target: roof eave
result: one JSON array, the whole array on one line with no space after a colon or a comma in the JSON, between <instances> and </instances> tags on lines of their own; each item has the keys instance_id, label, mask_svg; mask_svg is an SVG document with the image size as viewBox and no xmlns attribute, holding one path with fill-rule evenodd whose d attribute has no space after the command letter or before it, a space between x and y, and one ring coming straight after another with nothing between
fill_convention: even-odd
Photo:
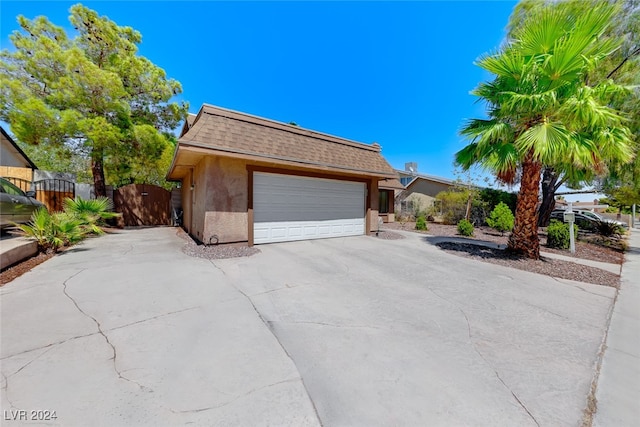
<instances>
[{"instance_id":1,"label":"roof eave","mask_svg":"<svg viewBox=\"0 0 640 427\"><path fill-rule=\"evenodd\" d=\"M190 141L179 141L177 150L168 175L169 177L176 167L175 162L178 156L178 152L182 146L188 150L190 147L199 151L204 155L216 155L224 157L236 157L243 158L250 161L266 162L285 165L286 166L295 166L313 170L329 170L335 172L340 172L352 175L362 175L373 178L398 178L394 171L389 172L351 168L338 165L326 164L279 156L273 156L247 151L237 150L233 150L223 147L216 147L209 144L202 144Z\"/></svg>"},{"instance_id":2,"label":"roof eave","mask_svg":"<svg viewBox=\"0 0 640 427\"><path fill-rule=\"evenodd\" d=\"M0 128L1 132L9 142L17 151L31 167L32 169L37 170L38 168L17 144L9 135L4 129L1 125Z\"/></svg>"}]
</instances>

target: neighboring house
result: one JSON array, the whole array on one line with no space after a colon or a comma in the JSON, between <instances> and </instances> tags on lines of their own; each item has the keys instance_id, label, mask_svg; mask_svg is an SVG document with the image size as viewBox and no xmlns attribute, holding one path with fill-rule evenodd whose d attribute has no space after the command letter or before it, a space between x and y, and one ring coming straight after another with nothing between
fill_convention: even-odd
<instances>
[{"instance_id":1,"label":"neighboring house","mask_svg":"<svg viewBox=\"0 0 640 427\"><path fill-rule=\"evenodd\" d=\"M30 183L33 179L33 172L37 167L28 157L4 129L0 125L0 176L20 179ZM14 183L22 188L21 183ZM24 191L30 190L30 188L23 188Z\"/></svg>"},{"instance_id":2,"label":"neighboring house","mask_svg":"<svg viewBox=\"0 0 640 427\"><path fill-rule=\"evenodd\" d=\"M204 104L195 118L190 117L183 128L167 179L181 182L184 228L195 238L206 244L241 242L253 244L366 234L377 229L380 195L378 181L397 179L397 174L381 155L378 144L368 145L259 117Z\"/></svg>"},{"instance_id":3,"label":"neighboring house","mask_svg":"<svg viewBox=\"0 0 640 427\"><path fill-rule=\"evenodd\" d=\"M423 211L433 206L434 201L437 194L450 189L455 185L455 181L449 179L417 173L417 163L412 162L405 164L405 171L397 170L400 182L404 187L404 189L395 193L395 211L403 215L409 215L419 210Z\"/></svg>"}]
</instances>

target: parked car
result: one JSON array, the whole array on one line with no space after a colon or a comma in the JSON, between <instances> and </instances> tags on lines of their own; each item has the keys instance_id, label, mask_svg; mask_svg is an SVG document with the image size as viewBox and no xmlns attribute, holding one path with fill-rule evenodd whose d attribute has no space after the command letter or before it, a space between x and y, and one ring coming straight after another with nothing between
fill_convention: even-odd
<instances>
[{"instance_id":1,"label":"parked car","mask_svg":"<svg viewBox=\"0 0 640 427\"><path fill-rule=\"evenodd\" d=\"M593 231L597 229L597 222L604 222L617 225L624 228L629 227L624 222L619 221L606 218L594 212L586 210L573 210L575 217L575 223L578 225L579 229ZM567 210L557 209L552 212L551 217L552 219L556 219L560 221L564 221L564 212Z\"/></svg>"},{"instance_id":2,"label":"parked car","mask_svg":"<svg viewBox=\"0 0 640 427\"><path fill-rule=\"evenodd\" d=\"M23 192L20 188L16 186L4 178L0 178L0 228L10 227L15 223L24 223L29 222L33 212L39 208L45 205L34 198L36 195L34 191Z\"/></svg>"}]
</instances>

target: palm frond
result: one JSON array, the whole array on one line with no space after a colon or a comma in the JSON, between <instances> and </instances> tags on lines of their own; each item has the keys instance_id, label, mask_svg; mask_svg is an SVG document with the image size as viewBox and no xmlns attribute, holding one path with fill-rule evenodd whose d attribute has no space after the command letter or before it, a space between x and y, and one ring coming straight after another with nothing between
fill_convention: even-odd
<instances>
[{"instance_id":1,"label":"palm frond","mask_svg":"<svg viewBox=\"0 0 640 427\"><path fill-rule=\"evenodd\" d=\"M498 55L497 54L481 57L477 64L482 68L498 76L508 77L517 80L521 77L525 68L525 59L516 50L509 50Z\"/></svg>"},{"instance_id":2,"label":"palm frond","mask_svg":"<svg viewBox=\"0 0 640 427\"><path fill-rule=\"evenodd\" d=\"M536 56L542 54L552 53L557 40L561 39L575 23L575 17L571 16L567 16L557 9L547 7L540 9L529 18L525 23L514 35L518 50L525 56Z\"/></svg>"},{"instance_id":3,"label":"palm frond","mask_svg":"<svg viewBox=\"0 0 640 427\"><path fill-rule=\"evenodd\" d=\"M548 159L560 156L564 156L567 150L567 144L570 133L562 123L554 122L544 121L527 129L518 137L514 143L519 150L524 153L533 150L535 159L548 164Z\"/></svg>"}]
</instances>

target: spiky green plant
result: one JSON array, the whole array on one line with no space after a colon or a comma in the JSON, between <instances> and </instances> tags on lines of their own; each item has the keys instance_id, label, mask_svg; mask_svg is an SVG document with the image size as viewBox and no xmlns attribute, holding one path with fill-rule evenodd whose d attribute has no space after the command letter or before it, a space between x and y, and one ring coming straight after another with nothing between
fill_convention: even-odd
<instances>
[{"instance_id":1,"label":"spiky green plant","mask_svg":"<svg viewBox=\"0 0 640 427\"><path fill-rule=\"evenodd\" d=\"M99 227L105 224L105 220L118 217L120 214L110 211L113 207L111 200L105 197L101 197L94 199L90 199L86 200L78 197L74 199L65 199L64 204L64 211L74 216L82 222L81 226L88 233L100 235L104 231Z\"/></svg>"},{"instance_id":2,"label":"spiky green plant","mask_svg":"<svg viewBox=\"0 0 640 427\"><path fill-rule=\"evenodd\" d=\"M82 222L73 215L63 212L58 212L51 215L46 208L40 208L33 213L30 222L26 224L14 224L23 232L26 237L35 239L41 252L57 252L60 247L71 245L81 241L87 232L82 228Z\"/></svg>"}]
</instances>

